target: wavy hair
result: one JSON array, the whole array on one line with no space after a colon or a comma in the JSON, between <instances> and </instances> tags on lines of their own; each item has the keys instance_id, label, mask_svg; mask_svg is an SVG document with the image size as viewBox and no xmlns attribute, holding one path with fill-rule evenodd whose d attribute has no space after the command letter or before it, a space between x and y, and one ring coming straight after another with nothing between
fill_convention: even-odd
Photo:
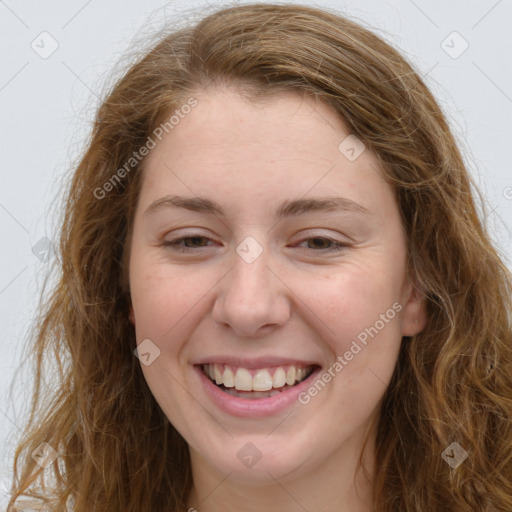
<instances>
[{"instance_id":1,"label":"wavy hair","mask_svg":"<svg viewBox=\"0 0 512 512\"><path fill-rule=\"evenodd\" d=\"M128 318L130 299L127 272L131 230L144 160L127 169L126 164L166 118L204 87L232 85L249 98L263 97L274 92L293 91L323 100L380 159L382 175L393 188L407 238L408 268L427 301L428 322L421 334L403 339L394 374L384 397L378 424L373 500L376 512L511 512L512 503L512 277L491 240L475 199L478 192L438 103L411 64L374 32L330 10L305 6L255 3L216 10L193 24L160 36L111 88L98 109L88 144L73 174L63 214L57 283L40 307L40 317L30 345L35 367L35 383L30 418L14 454L14 477L8 511L18 510L17 501L27 497L46 503L54 512L124 512L185 511L192 480L187 444L163 414L146 383L134 351L136 344L134 329ZM469 453L466 461L454 470L443 459L442 452L455 441ZM30 455L44 442L60 454L45 470ZM56 359L60 370L46 388L43 379L43 362ZM111 179L125 165L121 180Z\"/></svg>"}]
</instances>

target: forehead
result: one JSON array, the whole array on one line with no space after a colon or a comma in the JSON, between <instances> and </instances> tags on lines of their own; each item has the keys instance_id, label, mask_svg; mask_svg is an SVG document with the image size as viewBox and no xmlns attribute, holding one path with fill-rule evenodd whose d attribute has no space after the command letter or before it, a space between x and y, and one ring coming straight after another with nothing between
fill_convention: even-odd
<instances>
[{"instance_id":1,"label":"forehead","mask_svg":"<svg viewBox=\"0 0 512 512\"><path fill-rule=\"evenodd\" d=\"M174 126L151 151L144 163L142 199L147 200L168 194L215 196L250 205L251 201L261 197L274 198L282 202L284 195L294 197L342 194L349 199L362 199L357 196L373 194L373 203L379 200L378 194L388 200L393 199L390 188L380 175L378 160L369 150L361 151L362 143L355 138L336 112L323 103L294 92L282 92L254 102L242 97L234 89L213 89L192 95L197 99L197 105ZM355 152L346 154L347 144L357 150L356 158L351 158Z\"/></svg>"},{"instance_id":2,"label":"forehead","mask_svg":"<svg viewBox=\"0 0 512 512\"><path fill-rule=\"evenodd\" d=\"M335 111L320 100L306 97L298 92L288 91L273 92L267 96L260 96L255 100L249 99L232 88L216 88L207 90L195 96L198 102L197 106L173 129L175 146L180 146L182 141L186 140L188 146L195 145L215 149L219 153L224 150L235 151L234 141L241 145L243 150L263 145L271 151L271 155L295 148L300 153L308 152L309 145L305 147L302 143L305 137L315 143L310 147L318 157L321 144L325 149L337 141L342 133L349 133L348 128ZM267 153L258 155L264 159ZM315 135L320 129L321 137ZM327 134L331 135L326 139Z\"/></svg>"}]
</instances>

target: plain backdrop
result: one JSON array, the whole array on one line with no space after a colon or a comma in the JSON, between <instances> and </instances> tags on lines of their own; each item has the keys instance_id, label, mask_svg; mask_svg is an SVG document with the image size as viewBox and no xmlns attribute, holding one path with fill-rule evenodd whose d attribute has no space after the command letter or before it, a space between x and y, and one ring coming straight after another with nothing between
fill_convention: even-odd
<instances>
[{"instance_id":1,"label":"plain backdrop","mask_svg":"<svg viewBox=\"0 0 512 512\"><path fill-rule=\"evenodd\" d=\"M221 2L178 1L167 3L156 0L142 2L133 0L50 0L45 2L0 0L0 136L1 152L0 223L3 242L0 257L0 351L0 437L1 441L0 509L4 508L10 483L14 442L22 427L29 402L32 379L31 371L22 369L11 387L15 370L19 367L43 282L55 258L53 249L58 227L53 210L84 146L98 100L123 55L137 41L156 30L185 22L189 8L210 8ZM372 29L401 51L423 77L446 113L469 167L486 201L485 221L507 265L512 268L512 179L510 151L512 143L512 30L512 2L500 0L358 0L318 1L311 4L332 8Z\"/></svg>"}]
</instances>

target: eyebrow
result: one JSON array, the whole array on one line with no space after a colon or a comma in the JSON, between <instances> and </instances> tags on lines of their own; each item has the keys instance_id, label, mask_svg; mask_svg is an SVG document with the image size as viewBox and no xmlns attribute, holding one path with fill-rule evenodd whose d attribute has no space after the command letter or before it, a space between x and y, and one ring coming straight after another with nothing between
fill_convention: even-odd
<instances>
[{"instance_id":1,"label":"eyebrow","mask_svg":"<svg viewBox=\"0 0 512 512\"><path fill-rule=\"evenodd\" d=\"M358 203L347 198L339 197L326 197L324 198L314 198L290 200L286 200L280 205L275 214L277 219L281 220L287 217L300 215L312 212L321 212L344 211L363 214L372 214L369 210ZM225 212L219 204L209 198L203 197L188 197L176 195L170 195L158 199L151 203L144 213L144 216L153 214L163 209L172 208L183 208L191 211L221 216L225 216Z\"/></svg>"}]
</instances>

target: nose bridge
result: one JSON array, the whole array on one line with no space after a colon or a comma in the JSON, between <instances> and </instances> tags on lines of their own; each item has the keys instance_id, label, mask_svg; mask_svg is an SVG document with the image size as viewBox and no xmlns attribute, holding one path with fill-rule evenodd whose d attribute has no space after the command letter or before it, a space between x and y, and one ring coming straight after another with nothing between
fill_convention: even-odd
<instances>
[{"instance_id":1,"label":"nose bridge","mask_svg":"<svg viewBox=\"0 0 512 512\"><path fill-rule=\"evenodd\" d=\"M248 237L236 247L236 255L233 259L233 269L231 279L231 287L238 293L242 293L241 299L246 295L254 297L258 297L260 291L265 293L264 287L268 288L265 292L269 293L269 289L268 275L269 271L267 267L270 262L271 256L268 246L264 249L253 237Z\"/></svg>"},{"instance_id":2,"label":"nose bridge","mask_svg":"<svg viewBox=\"0 0 512 512\"><path fill-rule=\"evenodd\" d=\"M286 321L290 314L287 302L273 273L268 267L272 267L272 255L266 243L260 243L254 237L250 236L244 239L236 248L233 258L232 270L228 274L221 284L214 308L214 316L216 321L232 327L238 334L250 336L254 334L262 327L272 325L280 325Z\"/></svg>"}]
</instances>

